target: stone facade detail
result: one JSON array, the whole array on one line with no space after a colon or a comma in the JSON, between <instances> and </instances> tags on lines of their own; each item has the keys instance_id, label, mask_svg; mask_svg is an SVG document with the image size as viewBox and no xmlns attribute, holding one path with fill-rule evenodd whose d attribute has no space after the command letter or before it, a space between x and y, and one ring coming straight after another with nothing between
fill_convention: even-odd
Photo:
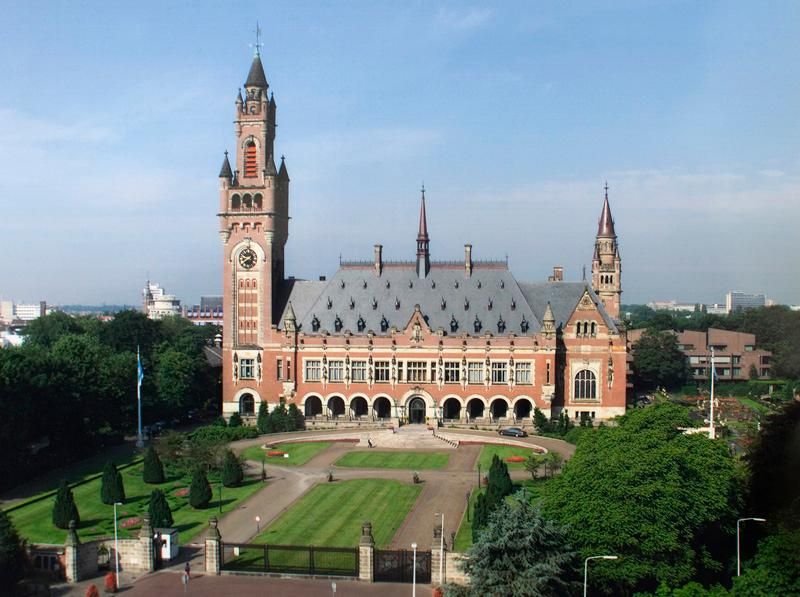
<instances>
[{"instance_id":1,"label":"stone facade detail","mask_svg":"<svg viewBox=\"0 0 800 597\"><path fill-rule=\"evenodd\" d=\"M372 582L374 577L374 557L375 545L372 533L372 523L365 521L362 525L362 532L359 543L359 580L368 582Z\"/></svg>"},{"instance_id":2,"label":"stone facade detail","mask_svg":"<svg viewBox=\"0 0 800 597\"><path fill-rule=\"evenodd\" d=\"M208 574L219 575L222 563L221 540L221 535L218 528L218 521L216 517L212 517L209 521L209 528L206 534L205 541L205 569Z\"/></svg>"}]
</instances>

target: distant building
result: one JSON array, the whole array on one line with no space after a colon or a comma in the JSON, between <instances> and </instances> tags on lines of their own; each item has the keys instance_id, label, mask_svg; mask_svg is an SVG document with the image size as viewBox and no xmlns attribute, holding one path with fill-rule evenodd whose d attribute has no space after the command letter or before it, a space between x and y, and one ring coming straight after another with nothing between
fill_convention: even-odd
<instances>
[{"instance_id":1,"label":"distant building","mask_svg":"<svg viewBox=\"0 0 800 597\"><path fill-rule=\"evenodd\" d=\"M151 319L160 319L164 317L181 315L181 305L180 300L175 295L167 294L159 284L148 281L143 291L143 311Z\"/></svg>"},{"instance_id":2,"label":"distant building","mask_svg":"<svg viewBox=\"0 0 800 597\"><path fill-rule=\"evenodd\" d=\"M201 296L201 300L199 305L194 305L190 308L184 307L183 312L183 316L197 325L215 325L222 326L223 322L223 297L215 295L213 296Z\"/></svg>"},{"instance_id":3,"label":"distant building","mask_svg":"<svg viewBox=\"0 0 800 597\"><path fill-rule=\"evenodd\" d=\"M722 304L714 303L716 304L710 304L705 306L706 313L710 315L728 315L728 310L726 305Z\"/></svg>"},{"instance_id":4,"label":"distant building","mask_svg":"<svg viewBox=\"0 0 800 597\"><path fill-rule=\"evenodd\" d=\"M59 309L56 307L48 306L45 300L37 303L15 303L9 300L4 300L0 302L0 321L7 324L16 323L26 323Z\"/></svg>"},{"instance_id":5,"label":"distant building","mask_svg":"<svg viewBox=\"0 0 800 597\"><path fill-rule=\"evenodd\" d=\"M758 380L771 377L771 351L756 348L756 336L751 334L711 328L707 332L697 331L672 332L676 335L680 350L685 354L694 381L708 381L711 369L711 347L715 348L714 364L718 381L749 381L751 367L755 367ZM640 339L645 330L637 329L628 331L628 342L631 347Z\"/></svg>"},{"instance_id":6,"label":"distant building","mask_svg":"<svg viewBox=\"0 0 800 597\"><path fill-rule=\"evenodd\" d=\"M682 312L694 312L699 305L695 303L679 303L673 300L670 301L655 301L647 304L648 307L654 310L664 310Z\"/></svg>"},{"instance_id":7,"label":"distant building","mask_svg":"<svg viewBox=\"0 0 800 597\"><path fill-rule=\"evenodd\" d=\"M767 300L765 294L750 294L733 291L726 294L726 309L728 313L731 313L742 310L762 307L766 306Z\"/></svg>"}]
</instances>

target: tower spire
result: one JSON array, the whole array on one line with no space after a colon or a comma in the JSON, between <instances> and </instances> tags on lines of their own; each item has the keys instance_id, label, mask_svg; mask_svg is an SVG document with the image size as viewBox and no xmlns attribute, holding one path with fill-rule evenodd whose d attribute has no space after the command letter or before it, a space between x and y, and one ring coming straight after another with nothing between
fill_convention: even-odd
<instances>
[{"instance_id":1,"label":"tower spire","mask_svg":"<svg viewBox=\"0 0 800 597\"><path fill-rule=\"evenodd\" d=\"M608 195L608 182L604 186L604 199L603 208L599 220L592 265L592 286L608 312L613 318L618 318L622 292L621 281L621 262L613 218L611 213Z\"/></svg>"},{"instance_id":2,"label":"tower spire","mask_svg":"<svg viewBox=\"0 0 800 597\"><path fill-rule=\"evenodd\" d=\"M598 236L609 237L616 237L613 218L612 218L608 197L608 191L609 187L607 181L604 186L605 194L604 203L598 226Z\"/></svg>"},{"instance_id":3,"label":"tower spire","mask_svg":"<svg viewBox=\"0 0 800 597\"><path fill-rule=\"evenodd\" d=\"M423 183L421 190L421 199L419 221L419 226L417 240L417 271L420 278L426 277L430 270L429 239L427 227L427 223L425 197L425 188Z\"/></svg>"}]
</instances>

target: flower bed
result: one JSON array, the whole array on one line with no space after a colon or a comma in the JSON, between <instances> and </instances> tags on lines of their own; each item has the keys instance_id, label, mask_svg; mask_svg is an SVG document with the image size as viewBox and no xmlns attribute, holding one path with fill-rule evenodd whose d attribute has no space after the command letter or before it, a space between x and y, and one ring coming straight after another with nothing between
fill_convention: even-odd
<instances>
[{"instance_id":1,"label":"flower bed","mask_svg":"<svg viewBox=\"0 0 800 597\"><path fill-rule=\"evenodd\" d=\"M188 495L189 493L189 489L187 488L181 488L174 491L173 494L176 497L184 497Z\"/></svg>"},{"instance_id":2,"label":"flower bed","mask_svg":"<svg viewBox=\"0 0 800 597\"><path fill-rule=\"evenodd\" d=\"M141 525L141 518L137 517L132 517L124 520L120 523L120 527L126 529Z\"/></svg>"},{"instance_id":3,"label":"flower bed","mask_svg":"<svg viewBox=\"0 0 800 597\"><path fill-rule=\"evenodd\" d=\"M525 462L527 458L520 456L513 456L505 458L505 461L511 463L516 463Z\"/></svg>"},{"instance_id":4,"label":"flower bed","mask_svg":"<svg viewBox=\"0 0 800 597\"><path fill-rule=\"evenodd\" d=\"M287 453L279 450L272 450L267 452L267 456L274 457L281 457L285 455Z\"/></svg>"}]
</instances>

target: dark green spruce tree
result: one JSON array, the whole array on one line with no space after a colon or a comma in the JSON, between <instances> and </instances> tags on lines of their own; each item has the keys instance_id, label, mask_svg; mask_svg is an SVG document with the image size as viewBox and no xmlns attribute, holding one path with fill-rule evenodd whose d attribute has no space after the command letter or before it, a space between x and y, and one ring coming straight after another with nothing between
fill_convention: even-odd
<instances>
[{"instance_id":1,"label":"dark green spruce tree","mask_svg":"<svg viewBox=\"0 0 800 597\"><path fill-rule=\"evenodd\" d=\"M52 514L52 521L55 526L62 529L67 529L71 520L75 521L78 526L80 522L80 516L70 487L66 480L62 480L59 486L56 496Z\"/></svg>"},{"instance_id":2,"label":"dark green spruce tree","mask_svg":"<svg viewBox=\"0 0 800 597\"><path fill-rule=\"evenodd\" d=\"M153 528L168 528L173 526L173 519L170 508L163 491L159 489L152 490L148 507L148 513L150 518L151 524Z\"/></svg>"},{"instance_id":3,"label":"dark green spruce tree","mask_svg":"<svg viewBox=\"0 0 800 597\"><path fill-rule=\"evenodd\" d=\"M243 423L241 416L238 412L234 412L231 416L228 422L228 427L232 428L241 427Z\"/></svg>"},{"instance_id":4,"label":"dark green spruce tree","mask_svg":"<svg viewBox=\"0 0 800 597\"><path fill-rule=\"evenodd\" d=\"M212 491L205 473L202 469L197 469L194 473L192 479L189 494L189 502L192 507L198 509L204 509L208 507L212 496Z\"/></svg>"},{"instance_id":5,"label":"dark green spruce tree","mask_svg":"<svg viewBox=\"0 0 800 597\"><path fill-rule=\"evenodd\" d=\"M147 448L144 456L143 471L143 479L145 483L152 484L158 484L163 483L165 479L163 465L154 447L152 445Z\"/></svg>"},{"instance_id":6,"label":"dark green spruce tree","mask_svg":"<svg viewBox=\"0 0 800 597\"><path fill-rule=\"evenodd\" d=\"M238 487L242 482L244 477L241 463L234 453L230 450L227 450L224 457L221 476L223 485L226 487Z\"/></svg>"},{"instance_id":7,"label":"dark green spruce tree","mask_svg":"<svg viewBox=\"0 0 800 597\"><path fill-rule=\"evenodd\" d=\"M126 499L122 477L115 465L112 461L108 461L103 469L101 485L101 500L104 504L111 505L118 502L123 504Z\"/></svg>"},{"instance_id":8,"label":"dark green spruce tree","mask_svg":"<svg viewBox=\"0 0 800 597\"><path fill-rule=\"evenodd\" d=\"M0 586L8 588L13 587L22 577L24 573L25 557L24 544L9 517L4 511L0 510Z\"/></svg>"}]
</instances>

